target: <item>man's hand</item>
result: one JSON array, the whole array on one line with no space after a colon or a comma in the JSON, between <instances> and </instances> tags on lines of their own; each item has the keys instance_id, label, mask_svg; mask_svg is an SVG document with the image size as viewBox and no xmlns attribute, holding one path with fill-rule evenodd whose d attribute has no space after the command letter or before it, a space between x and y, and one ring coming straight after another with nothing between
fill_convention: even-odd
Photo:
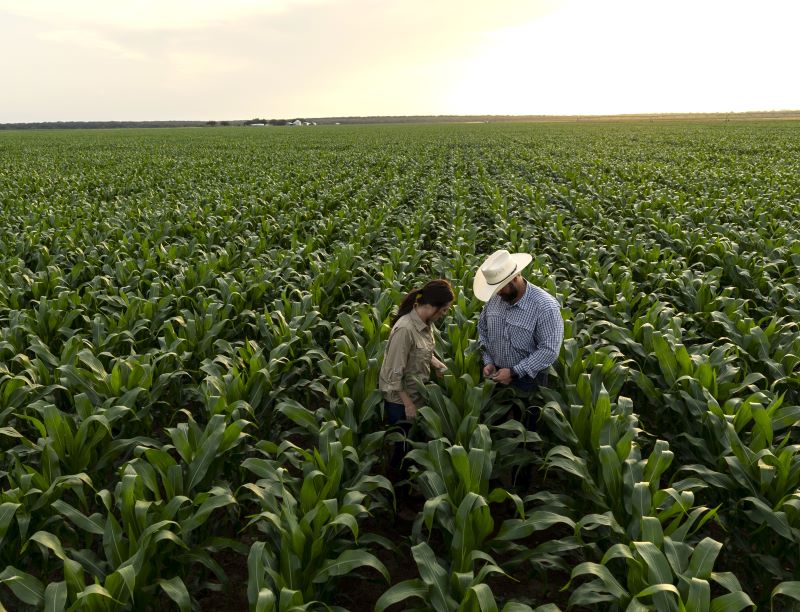
<instances>
[{"instance_id":1,"label":"man's hand","mask_svg":"<svg viewBox=\"0 0 800 612\"><path fill-rule=\"evenodd\" d=\"M405 415L406 419L410 420L415 418L417 414L417 410L413 402L408 401L410 402L404 403Z\"/></svg>"},{"instance_id":2,"label":"man's hand","mask_svg":"<svg viewBox=\"0 0 800 612\"><path fill-rule=\"evenodd\" d=\"M489 364L485 366L484 367L482 372L484 377L489 378L493 378L493 377L497 370L494 364Z\"/></svg>"},{"instance_id":3,"label":"man's hand","mask_svg":"<svg viewBox=\"0 0 800 612\"><path fill-rule=\"evenodd\" d=\"M512 370L508 368L503 368L497 371L492 378L495 382L500 384L507 385L512 381Z\"/></svg>"}]
</instances>

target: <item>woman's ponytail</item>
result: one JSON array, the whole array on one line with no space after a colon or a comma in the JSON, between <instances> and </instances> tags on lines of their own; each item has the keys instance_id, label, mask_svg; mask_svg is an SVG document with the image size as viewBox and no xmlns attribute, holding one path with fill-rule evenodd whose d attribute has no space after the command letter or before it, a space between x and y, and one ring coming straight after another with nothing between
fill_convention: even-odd
<instances>
[{"instance_id":1,"label":"woman's ponytail","mask_svg":"<svg viewBox=\"0 0 800 612\"><path fill-rule=\"evenodd\" d=\"M404 298L401 303L395 316L392 321L392 326L394 326L401 317L409 313L413 309L414 305L419 304L422 298L422 289L415 289L408 293Z\"/></svg>"},{"instance_id":2,"label":"woman's ponytail","mask_svg":"<svg viewBox=\"0 0 800 612\"><path fill-rule=\"evenodd\" d=\"M444 279L437 279L429 282L421 288L413 290L407 294L402 301L395 316L392 321L393 327L401 317L409 313L415 305L420 305L429 304L439 308L448 304L454 300L454 294L450 283Z\"/></svg>"}]
</instances>

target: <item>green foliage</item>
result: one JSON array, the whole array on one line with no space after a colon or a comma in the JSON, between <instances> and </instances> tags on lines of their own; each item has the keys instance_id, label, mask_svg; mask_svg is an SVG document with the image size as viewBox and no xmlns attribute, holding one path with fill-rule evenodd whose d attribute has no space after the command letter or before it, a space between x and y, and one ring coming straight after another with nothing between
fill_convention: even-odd
<instances>
[{"instance_id":1,"label":"green foliage","mask_svg":"<svg viewBox=\"0 0 800 612\"><path fill-rule=\"evenodd\" d=\"M208 591L231 589L222 566L223 552L249 566L248 601L255 610L336 607L338 578L387 580L374 548L386 543L374 530L392 520L393 488L381 474L386 441L378 374L393 310L407 291L436 276L450 279L457 295L449 317L436 326L437 353L450 371L427 385L408 456L414 486L427 497L410 539L419 578L390 584L378 604L466 610L521 609L531 605L712 610L783 607L797 599L800 461L800 308L797 125L790 123L731 124L524 125L324 127L311 131L229 129L2 133L0 179L0 600L6 608L93 609L197 608ZM566 339L545 391L524 400L482 379L476 325L482 305L469 290L476 265L498 247L534 254L525 276L561 301ZM509 602L495 586L505 573L538 585L557 575L563 599ZM533 467L535 491L514 493L507 471ZM510 408L542 410L537 433L508 418Z\"/></svg>"}]
</instances>

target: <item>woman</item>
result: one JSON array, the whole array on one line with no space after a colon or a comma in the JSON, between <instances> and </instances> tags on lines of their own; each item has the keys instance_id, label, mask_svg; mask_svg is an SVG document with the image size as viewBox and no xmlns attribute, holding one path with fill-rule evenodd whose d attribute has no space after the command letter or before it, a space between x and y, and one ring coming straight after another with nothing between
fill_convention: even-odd
<instances>
[{"instance_id":1,"label":"woman","mask_svg":"<svg viewBox=\"0 0 800 612\"><path fill-rule=\"evenodd\" d=\"M434 354L434 340L432 324L446 313L455 298L448 280L440 279L429 282L420 289L415 289L405 296L393 321L379 378L379 388L383 392L386 417L391 425L415 418L422 395L414 378L423 383L430 379L431 366L442 372L447 368ZM403 445L396 444L390 464L394 470L399 469L403 456ZM407 434L411 426L407 423L400 424Z\"/></svg>"}]
</instances>

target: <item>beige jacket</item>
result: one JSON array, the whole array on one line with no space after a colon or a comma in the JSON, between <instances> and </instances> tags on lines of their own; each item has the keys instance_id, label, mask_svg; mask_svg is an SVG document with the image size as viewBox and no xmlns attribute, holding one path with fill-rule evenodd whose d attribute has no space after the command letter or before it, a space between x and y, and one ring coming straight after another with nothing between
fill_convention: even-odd
<instances>
[{"instance_id":1,"label":"beige jacket","mask_svg":"<svg viewBox=\"0 0 800 612\"><path fill-rule=\"evenodd\" d=\"M395 403L403 403L398 392L404 389L416 406L421 406L422 395L413 380L414 376L424 382L430 379L431 367L435 344L432 327L423 322L413 309L411 312L401 317L393 327L390 333L379 377L379 387L387 401Z\"/></svg>"}]
</instances>

